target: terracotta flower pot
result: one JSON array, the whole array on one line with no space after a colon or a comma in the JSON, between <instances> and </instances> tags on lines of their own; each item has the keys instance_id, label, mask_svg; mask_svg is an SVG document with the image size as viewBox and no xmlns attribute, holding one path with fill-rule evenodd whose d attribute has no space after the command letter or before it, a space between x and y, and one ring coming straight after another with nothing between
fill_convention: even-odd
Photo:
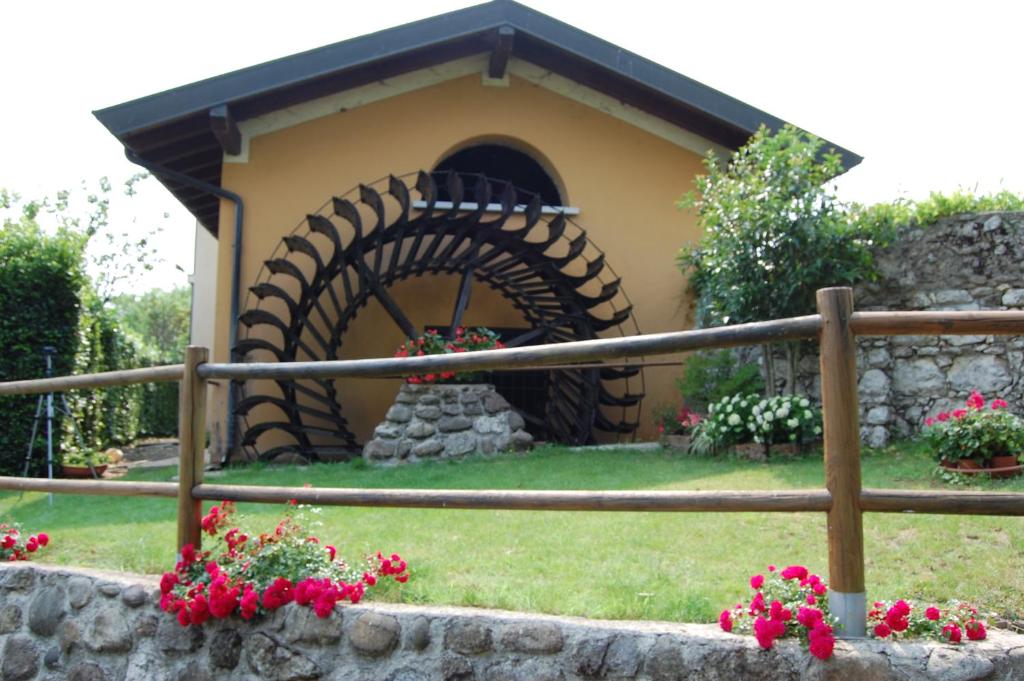
<instances>
[{"instance_id":1,"label":"terracotta flower pot","mask_svg":"<svg viewBox=\"0 0 1024 681\"><path fill-rule=\"evenodd\" d=\"M75 465L63 464L61 467L62 476L66 478L92 478L92 473L87 465ZM97 476L101 477L107 468L107 464L93 466Z\"/></svg>"},{"instance_id":2,"label":"terracotta flower pot","mask_svg":"<svg viewBox=\"0 0 1024 681\"><path fill-rule=\"evenodd\" d=\"M733 450L739 455L757 461L764 461L767 457L765 445L754 442L733 445Z\"/></svg>"},{"instance_id":3,"label":"terracotta flower pot","mask_svg":"<svg viewBox=\"0 0 1024 681\"><path fill-rule=\"evenodd\" d=\"M1021 474L1022 467L1019 463L1017 456L1008 455L1006 456L995 456L991 458L989 468L993 469L990 473L991 478L1010 478Z\"/></svg>"},{"instance_id":4,"label":"terracotta flower pot","mask_svg":"<svg viewBox=\"0 0 1024 681\"><path fill-rule=\"evenodd\" d=\"M769 456L793 456L799 454L802 450L800 443L794 442L787 442L785 443L771 444L769 447Z\"/></svg>"},{"instance_id":5,"label":"terracotta flower pot","mask_svg":"<svg viewBox=\"0 0 1024 681\"><path fill-rule=\"evenodd\" d=\"M956 467L963 471L974 471L979 470L985 467L981 459L962 458L964 459L958 459Z\"/></svg>"}]
</instances>

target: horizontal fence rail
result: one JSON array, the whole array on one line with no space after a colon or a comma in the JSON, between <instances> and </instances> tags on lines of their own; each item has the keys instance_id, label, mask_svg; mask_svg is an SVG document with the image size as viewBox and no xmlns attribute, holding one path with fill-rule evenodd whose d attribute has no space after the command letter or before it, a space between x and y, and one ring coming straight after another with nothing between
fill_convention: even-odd
<instances>
[{"instance_id":1,"label":"horizontal fence rail","mask_svg":"<svg viewBox=\"0 0 1024 681\"><path fill-rule=\"evenodd\" d=\"M11 395L26 395L82 389L94 389L148 383L181 381L184 373L184 364L177 364L106 372L91 374L5 382L0 383L0 396Z\"/></svg>"},{"instance_id":2,"label":"horizontal fence rail","mask_svg":"<svg viewBox=\"0 0 1024 681\"><path fill-rule=\"evenodd\" d=\"M396 376L443 372L476 371L494 369L543 367L547 365L615 359L638 356L669 354L708 348L723 348L783 341L817 338L821 323L818 314L795 318L697 330L570 342L526 347L417 357L324 361L229 364L207 363L197 369L199 376L204 379L282 379Z\"/></svg>"},{"instance_id":3,"label":"horizontal fence rail","mask_svg":"<svg viewBox=\"0 0 1024 681\"><path fill-rule=\"evenodd\" d=\"M62 479L28 478L0 476L0 489L19 491L48 492L71 494L112 496L146 496L175 498L178 494L178 485L173 483L116 481L81 479Z\"/></svg>"},{"instance_id":4,"label":"horizontal fence rail","mask_svg":"<svg viewBox=\"0 0 1024 681\"><path fill-rule=\"evenodd\" d=\"M1024 493L950 491L871 489L862 489L860 496L860 507L862 511L899 513L908 512L931 514L956 515L1024 516Z\"/></svg>"},{"instance_id":5,"label":"horizontal fence rail","mask_svg":"<svg viewBox=\"0 0 1024 681\"><path fill-rule=\"evenodd\" d=\"M450 490L259 487L209 484L204 483L193 488L193 495L200 499L266 503L285 503L295 499L298 503L346 506L490 510L702 512L802 512L827 511L832 501L826 490L743 491L592 491Z\"/></svg>"},{"instance_id":6,"label":"horizontal fence rail","mask_svg":"<svg viewBox=\"0 0 1024 681\"><path fill-rule=\"evenodd\" d=\"M854 334L860 336L937 335L1016 335L1024 333L1024 311L876 311L853 312L850 321L850 327Z\"/></svg>"}]
</instances>

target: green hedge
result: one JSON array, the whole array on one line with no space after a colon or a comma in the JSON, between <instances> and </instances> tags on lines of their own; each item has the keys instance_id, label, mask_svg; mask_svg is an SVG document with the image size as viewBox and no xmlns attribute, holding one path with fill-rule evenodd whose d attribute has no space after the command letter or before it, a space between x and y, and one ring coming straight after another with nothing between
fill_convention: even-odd
<instances>
[{"instance_id":1,"label":"green hedge","mask_svg":"<svg viewBox=\"0 0 1024 681\"><path fill-rule=\"evenodd\" d=\"M63 230L52 236L43 233L33 221L25 220L7 224L0 230L0 380L39 378L44 375L43 347L49 345L57 349L55 374L67 374L73 369L73 360L79 345L80 294L87 282L82 265L83 236ZM0 473L20 475L31 429L37 396L0 398ZM33 469L36 474L44 470L44 456L35 456ZM45 438L38 440L37 452L45 452Z\"/></svg>"}]
</instances>

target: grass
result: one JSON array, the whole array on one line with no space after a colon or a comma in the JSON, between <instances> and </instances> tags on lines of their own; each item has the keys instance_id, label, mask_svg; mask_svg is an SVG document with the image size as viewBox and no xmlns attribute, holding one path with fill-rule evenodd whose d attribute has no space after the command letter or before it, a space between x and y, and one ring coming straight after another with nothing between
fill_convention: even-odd
<instances>
[{"instance_id":1,"label":"grass","mask_svg":"<svg viewBox=\"0 0 1024 681\"><path fill-rule=\"evenodd\" d=\"M708 621L745 594L748 577L769 564L803 563L820 572L828 572L823 514L598 513L324 508L319 535L353 558L378 549L400 552L412 566L412 580L400 591L389 591L383 596L413 603L482 606L603 618ZM396 469L372 469L358 463L281 468L254 467L227 471L216 481L230 484L440 488L563 489L797 489L823 486L821 455L761 464L726 458L693 458L660 451L573 451L544 447L526 456L417 465ZM964 599L1013 618L1024 610L1024 518L867 514L864 521L869 599L907 597L929 600ZM173 500L55 495L52 508L43 494L0 493L0 518L18 520L30 531L47 530L53 539L41 562L159 574L172 564L176 508ZM864 486L914 488L945 487L932 474L934 465L919 445L906 445L864 454ZM240 509L258 529L270 529L280 515L280 507L242 503ZM132 473L132 480L170 480L173 468ZM980 488L1024 491L1024 481L977 483Z\"/></svg>"}]
</instances>

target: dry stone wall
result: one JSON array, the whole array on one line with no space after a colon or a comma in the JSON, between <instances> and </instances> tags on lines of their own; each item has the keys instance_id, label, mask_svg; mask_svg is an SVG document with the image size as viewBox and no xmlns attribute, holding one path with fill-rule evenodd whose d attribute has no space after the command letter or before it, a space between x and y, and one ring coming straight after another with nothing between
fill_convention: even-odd
<instances>
[{"instance_id":1,"label":"dry stone wall","mask_svg":"<svg viewBox=\"0 0 1024 681\"><path fill-rule=\"evenodd\" d=\"M378 604L338 607L328 619L318 619L310 609L290 604L256 624L233 618L211 621L200 629L180 627L172 617L159 611L156 579L32 565L0 566L0 680L5 681L138 681L205 681L211 679L285 681L578 681L601 679L648 681L766 681L889 680L1004 681L1024 678L1024 636L994 631L984 643L955 646L928 643L838 642L832 659L819 662L793 641L778 643L772 651L761 650L753 638L722 633L715 625L596 621L474 609L425 607Z\"/></svg>"},{"instance_id":2,"label":"dry stone wall","mask_svg":"<svg viewBox=\"0 0 1024 681\"><path fill-rule=\"evenodd\" d=\"M876 447L919 432L926 417L961 406L974 388L988 397L999 396L1010 402L1010 409L1024 416L1024 338L1001 336L904 336L891 338L861 338L858 342L858 366L861 433L864 443ZM855 286L855 307L859 310L989 310L1024 309L1024 213L967 214L943 219L929 226L903 229L893 243L876 253L879 279ZM817 343L803 343L803 357L797 372L800 391L821 399ZM738 353L741 361L762 361L759 348L743 348ZM776 366L785 368L785 358L780 352Z\"/></svg>"},{"instance_id":3,"label":"dry stone wall","mask_svg":"<svg viewBox=\"0 0 1024 681\"><path fill-rule=\"evenodd\" d=\"M492 384L403 384L384 421L376 427L373 438L363 448L363 458L370 463L385 464L409 463L423 460L455 458L478 453L488 454L512 450L519 451L531 448L534 439L525 429L524 420L496 390Z\"/></svg>"}]
</instances>

